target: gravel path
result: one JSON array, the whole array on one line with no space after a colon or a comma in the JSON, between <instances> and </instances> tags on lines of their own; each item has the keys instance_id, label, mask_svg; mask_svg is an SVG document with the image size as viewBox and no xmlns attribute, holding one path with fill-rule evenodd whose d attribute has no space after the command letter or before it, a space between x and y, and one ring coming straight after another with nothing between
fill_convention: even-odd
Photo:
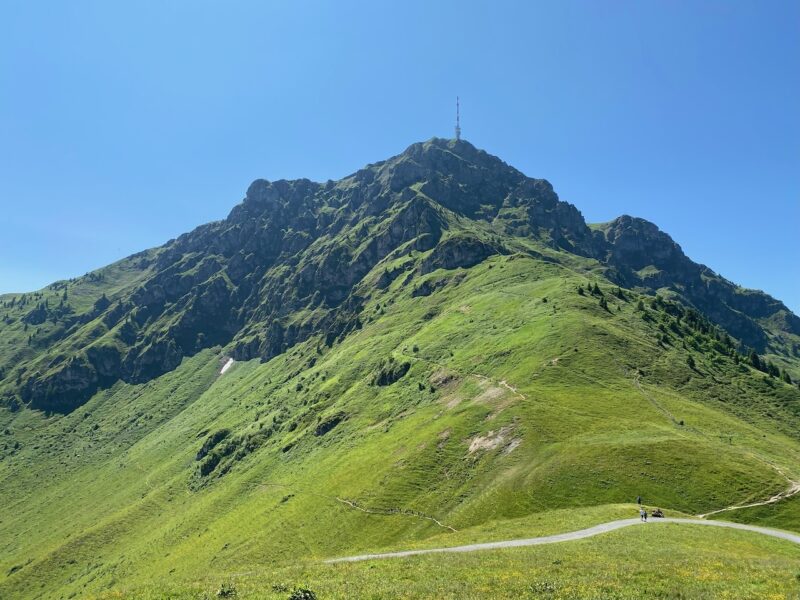
<instances>
[{"instance_id":1,"label":"gravel path","mask_svg":"<svg viewBox=\"0 0 800 600\"><path fill-rule=\"evenodd\" d=\"M781 530L765 528L751 525L720 521L710 521L674 518L651 519L648 523L643 523L637 518L619 520L601 524L590 528L566 533L533 538L473 544L460 546L384 553L357 555L326 560L325 563L353 562L366 560L404 557L424 554L454 552L470 552L484 550L540 545L587 538L603 533L631 526L655 526L660 523L673 523L730 528L744 530L787 540L800 545L800 535Z\"/></svg>"}]
</instances>

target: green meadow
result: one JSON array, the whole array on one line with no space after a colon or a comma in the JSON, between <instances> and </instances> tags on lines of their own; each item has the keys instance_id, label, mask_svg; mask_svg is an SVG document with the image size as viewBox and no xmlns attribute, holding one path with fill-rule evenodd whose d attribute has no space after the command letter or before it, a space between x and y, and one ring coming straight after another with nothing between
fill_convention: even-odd
<instances>
[{"instance_id":1,"label":"green meadow","mask_svg":"<svg viewBox=\"0 0 800 600\"><path fill-rule=\"evenodd\" d=\"M635 497L672 515L696 515L770 498L800 479L800 390L735 360L713 335L693 328L670 313L670 303L614 287L585 264L555 264L518 253L490 258L469 269L437 270L407 282L400 276L384 289L371 285L381 272L372 272L361 327L331 346L314 336L267 362L239 361L221 375L227 349L212 347L184 360L177 369L141 385L118 382L63 416L25 410L0 412L5 439L0 464L0 598L201 598L205 597L288 598L297 587L311 589L321 598L793 598L800 592L800 546L747 532L678 525L628 528L588 539L547 546L330 565L323 559L382 550L436 547L559 533L636 515ZM721 513L716 517L800 531L797 497L766 506ZM607 306L595 295L577 292L597 283ZM436 291L425 296L414 293L427 281Z\"/></svg>"}]
</instances>

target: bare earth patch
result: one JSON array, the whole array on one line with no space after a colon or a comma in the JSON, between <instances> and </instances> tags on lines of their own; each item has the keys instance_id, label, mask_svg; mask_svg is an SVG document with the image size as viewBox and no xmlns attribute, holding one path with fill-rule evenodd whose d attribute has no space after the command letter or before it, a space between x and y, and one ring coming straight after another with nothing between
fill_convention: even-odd
<instances>
[{"instance_id":1,"label":"bare earth patch","mask_svg":"<svg viewBox=\"0 0 800 600\"><path fill-rule=\"evenodd\" d=\"M519 438L515 438L503 449L503 454L507 455L514 451L520 444L522 440Z\"/></svg>"},{"instance_id":2,"label":"bare earth patch","mask_svg":"<svg viewBox=\"0 0 800 600\"><path fill-rule=\"evenodd\" d=\"M484 436L477 436L470 441L469 450L470 454L474 453L479 450L491 450L501 446L512 429L509 425L496 431L490 431Z\"/></svg>"},{"instance_id":3,"label":"bare earth patch","mask_svg":"<svg viewBox=\"0 0 800 600\"><path fill-rule=\"evenodd\" d=\"M450 436L451 431L449 427L438 434L439 443L436 445L439 449L443 448Z\"/></svg>"},{"instance_id":4,"label":"bare earth patch","mask_svg":"<svg viewBox=\"0 0 800 600\"><path fill-rule=\"evenodd\" d=\"M481 403L487 403L500 398L507 391L501 387L492 385L490 382L484 380L481 385L486 388L475 399L476 402Z\"/></svg>"},{"instance_id":5,"label":"bare earth patch","mask_svg":"<svg viewBox=\"0 0 800 600\"><path fill-rule=\"evenodd\" d=\"M461 380L460 376L454 372L443 368L434 372L429 378L429 383L434 387L444 392L441 398L441 402L445 405L448 410L455 408L462 401L462 397L457 392L457 387Z\"/></svg>"}]
</instances>

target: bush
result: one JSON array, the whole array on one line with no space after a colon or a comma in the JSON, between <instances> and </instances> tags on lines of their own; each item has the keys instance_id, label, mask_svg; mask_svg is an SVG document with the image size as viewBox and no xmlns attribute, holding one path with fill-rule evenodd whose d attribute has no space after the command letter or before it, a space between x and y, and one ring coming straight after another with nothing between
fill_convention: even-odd
<instances>
[{"instance_id":1,"label":"bush","mask_svg":"<svg viewBox=\"0 0 800 600\"><path fill-rule=\"evenodd\" d=\"M317 600L316 594L311 590L304 588L296 588L290 595L287 600Z\"/></svg>"}]
</instances>

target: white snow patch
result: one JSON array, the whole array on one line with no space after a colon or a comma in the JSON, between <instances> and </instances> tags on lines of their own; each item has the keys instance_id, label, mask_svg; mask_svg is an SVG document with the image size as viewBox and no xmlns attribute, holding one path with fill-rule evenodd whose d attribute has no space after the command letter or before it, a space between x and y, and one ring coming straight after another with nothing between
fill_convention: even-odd
<instances>
[{"instance_id":1,"label":"white snow patch","mask_svg":"<svg viewBox=\"0 0 800 600\"><path fill-rule=\"evenodd\" d=\"M228 359L222 367L219 374L221 375L225 373L230 369L234 362L234 358L228 358Z\"/></svg>"}]
</instances>

